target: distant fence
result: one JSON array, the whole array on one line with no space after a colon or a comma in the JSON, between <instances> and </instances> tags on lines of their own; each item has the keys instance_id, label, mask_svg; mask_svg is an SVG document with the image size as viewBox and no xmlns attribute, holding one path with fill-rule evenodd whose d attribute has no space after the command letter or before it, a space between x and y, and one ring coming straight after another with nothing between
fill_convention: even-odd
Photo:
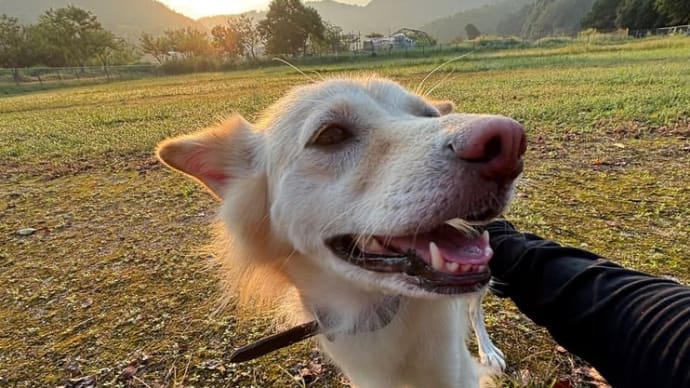
<instances>
[{"instance_id":1,"label":"distant fence","mask_svg":"<svg viewBox=\"0 0 690 388\"><path fill-rule=\"evenodd\" d=\"M75 67L38 67L11 69L0 69L0 94L3 90L8 91L40 89L73 85L146 77L158 75L159 71L158 66L150 65L128 65L124 66L97 66Z\"/></svg>"},{"instance_id":2,"label":"distant fence","mask_svg":"<svg viewBox=\"0 0 690 388\"><path fill-rule=\"evenodd\" d=\"M637 38L641 38L649 36L660 35L672 35L683 34L690 35L690 25L679 25L681 26L676 26L660 28L650 29L629 30L628 35Z\"/></svg>"}]
</instances>

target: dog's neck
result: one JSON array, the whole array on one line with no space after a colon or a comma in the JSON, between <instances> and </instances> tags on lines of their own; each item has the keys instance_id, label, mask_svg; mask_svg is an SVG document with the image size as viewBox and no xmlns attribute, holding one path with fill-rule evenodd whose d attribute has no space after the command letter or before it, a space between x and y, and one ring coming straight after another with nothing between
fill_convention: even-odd
<instances>
[{"instance_id":1,"label":"dog's neck","mask_svg":"<svg viewBox=\"0 0 690 388\"><path fill-rule=\"evenodd\" d=\"M321 268L308 258L303 256L293 258L286 267L290 278L299 292L301 303L310 317L318 322L322 334L326 335L330 340L333 336L352 335L376 331L388 325L395 317L406 300L403 296L387 294L377 290L367 290L359 287L351 282L332 272Z\"/></svg>"},{"instance_id":2,"label":"dog's neck","mask_svg":"<svg viewBox=\"0 0 690 388\"><path fill-rule=\"evenodd\" d=\"M398 312L404 297L397 295L384 295L373 304L362 306L359 314L355 317L344 317L342 312L336 311L331 307L317 307L313 313L320 328L320 332L326 336L331 342L336 336L343 335L356 335L362 333L374 332L386 326L394 319ZM343 322L350 322L344 326Z\"/></svg>"},{"instance_id":3,"label":"dog's neck","mask_svg":"<svg viewBox=\"0 0 690 388\"><path fill-rule=\"evenodd\" d=\"M379 302L363 308L361 313L354 321L350 318L346 319L337 312L328 307L317 308L312 313L315 320L267 337L236 350L230 357L232 362L242 362L249 361L269 353L307 339L322 333L328 341L333 341L342 336L353 336L364 333L370 333L385 327L392 321L400 309L404 297L398 296L383 296ZM342 323L349 320L353 324L344 332Z\"/></svg>"}]
</instances>

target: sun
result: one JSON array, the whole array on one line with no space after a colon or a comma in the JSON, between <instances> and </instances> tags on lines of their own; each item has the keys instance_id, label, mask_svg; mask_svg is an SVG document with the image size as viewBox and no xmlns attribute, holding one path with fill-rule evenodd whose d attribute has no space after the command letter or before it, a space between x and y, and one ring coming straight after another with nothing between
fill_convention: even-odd
<instances>
[{"instance_id":1,"label":"sun","mask_svg":"<svg viewBox=\"0 0 690 388\"><path fill-rule=\"evenodd\" d=\"M236 14L252 10L266 8L269 0L189 0L158 0L174 10L184 14L193 18L208 16L230 14Z\"/></svg>"}]
</instances>

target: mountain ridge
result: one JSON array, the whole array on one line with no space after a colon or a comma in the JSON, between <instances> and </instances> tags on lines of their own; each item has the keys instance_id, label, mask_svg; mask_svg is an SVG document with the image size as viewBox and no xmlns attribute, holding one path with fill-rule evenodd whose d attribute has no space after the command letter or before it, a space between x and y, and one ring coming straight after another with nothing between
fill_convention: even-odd
<instances>
[{"instance_id":1,"label":"mountain ridge","mask_svg":"<svg viewBox=\"0 0 690 388\"><path fill-rule=\"evenodd\" d=\"M164 30L191 27L201 30L205 30L204 26L195 20L175 11L155 0L120 0L116 3L110 0L0 0L0 14L6 14L12 17L16 17L23 23L35 23L40 15L51 8L55 9L72 5L92 12L105 28L133 43L137 42L143 31L156 35L161 34Z\"/></svg>"},{"instance_id":2,"label":"mountain ridge","mask_svg":"<svg viewBox=\"0 0 690 388\"><path fill-rule=\"evenodd\" d=\"M457 13L449 17L437 19L420 27L420 29L428 33L437 39L441 43L448 43L457 39L467 39L465 28L468 24L474 24L482 34L494 35L498 33L499 24L509 16L518 12L524 7L532 3L533 0L504 0L494 4L489 4Z\"/></svg>"},{"instance_id":3,"label":"mountain ridge","mask_svg":"<svg viewBox=\"0 0 690 388\"><path fill-rule=\"evenodd\" d=\"M374 32L389 34L403 27L418 28L439 18L451 15L485 5L499 3L499 0L429 0L423 3L416 0L373 0L364 6L347 4L332 0L322 0L320 1L307 1L305 5L315 8L324 20L342 28L344 32L352 32L364 34ZM219 15L209 17L199 18L198 21L209 28L237 15ZM253 11L244 14L256 19L264 18L265 12Z\"/></svg>"}]
</instances>

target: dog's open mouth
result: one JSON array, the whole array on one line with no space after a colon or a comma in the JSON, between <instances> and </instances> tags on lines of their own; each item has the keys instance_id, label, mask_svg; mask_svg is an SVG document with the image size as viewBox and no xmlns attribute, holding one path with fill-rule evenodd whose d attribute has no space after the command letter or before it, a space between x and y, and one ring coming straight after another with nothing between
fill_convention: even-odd
<instances>
[{"instance_id":1,"label":"dog's open mouth","mask_svg":"<svg viewBox=\"0 0 690 388\"><path fill-rule=\"evenodd\" d=\"M402 273L408 275L414 284L428 291L443 294L456 294L476 291L490 280L488 265L493 253L490 247L488 231L481 233L473 229L461 230L451 226L449 222L427 232L406 236L376 236L344 235L329 239L326 243L339 258L370 271L386 273Z\"/></svg>"}]
</instances>

